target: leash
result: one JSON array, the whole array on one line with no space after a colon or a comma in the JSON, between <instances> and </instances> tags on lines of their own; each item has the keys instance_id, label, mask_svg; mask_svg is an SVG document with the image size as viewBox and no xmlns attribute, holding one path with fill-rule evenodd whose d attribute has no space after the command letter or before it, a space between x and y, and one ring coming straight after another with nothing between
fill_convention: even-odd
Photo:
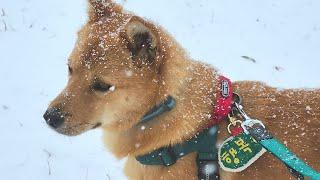
<instances>
[{"instance_id":1,"label":"leash","mask_svg":"<svg viewBox=\"0 0 320 180\"><path fill-rule=\"evenodd\" d=\"M320 180L320 173L308 165L303 161L299 158L284 145L274 138L261 121L254 119L250 118L244 111L242 106L236 102L234 102L233 106L238 112L244 120L241 125L245 133L250 135L258 142L268 151L271 153L281 161L287 166L291 174L299 180L303 180L305 176L313 180Z\"/></svg>"}]
</instances>

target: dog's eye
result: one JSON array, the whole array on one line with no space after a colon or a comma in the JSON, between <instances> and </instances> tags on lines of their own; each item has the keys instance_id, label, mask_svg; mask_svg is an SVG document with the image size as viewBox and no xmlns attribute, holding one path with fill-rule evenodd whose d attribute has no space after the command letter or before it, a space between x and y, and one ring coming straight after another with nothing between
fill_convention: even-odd
<instances>
[{"instance_id":1,"label":"dog's eye","mask_svg":"<svg viewBox=\"0 0 320 180\"><path fill-rule=\"evenodd\" d=\"M70 76L73 72L73 69L68 65L68 72Z\"/></svg>"},{"instance_id":2,"label":"dog's eye","mask_svg":"<svg viewBox=\"0 0 320 180\"><path fill-rule=\"evenodd\" d=\"M92 88L93 90L101 92L105 92L112 91L114 90L114 86L111 85L100 81L97 81L93 83Z\"/></svg>"}]
</instances>

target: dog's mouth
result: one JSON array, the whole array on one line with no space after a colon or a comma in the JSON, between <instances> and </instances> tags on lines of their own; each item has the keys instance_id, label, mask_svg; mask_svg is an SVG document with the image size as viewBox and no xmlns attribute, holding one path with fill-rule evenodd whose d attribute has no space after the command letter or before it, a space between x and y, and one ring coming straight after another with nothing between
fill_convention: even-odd
<instances>
[{"instance_id":1,"label":"dog's mouth","mask_svg":"<svg viewBox=\"0 0 320 180\"><path fill-rule=\"evenodd\" d=\"M103 124L99 122L100 123L98 123L91 128L94 129L95 129L101 126Z\"/></svg>"},{"instance_id":2,"label":"dog's mouth","mask_svg":"<svg viewBox=\"0 0 320 180\"><path fill-rule=\"evenodd\" d=\"M66 126L55 129L54 130L60 134L68 136L76 136L82 134L87 131L90 130L96 129L100 127L101 125L102 127L102 123L100 122L99 122L92 126L91 124L91 129L89 125L88 124L86 129L84 125L83 127L83 124L71 126Z\"/></svg>"}]
</instances>

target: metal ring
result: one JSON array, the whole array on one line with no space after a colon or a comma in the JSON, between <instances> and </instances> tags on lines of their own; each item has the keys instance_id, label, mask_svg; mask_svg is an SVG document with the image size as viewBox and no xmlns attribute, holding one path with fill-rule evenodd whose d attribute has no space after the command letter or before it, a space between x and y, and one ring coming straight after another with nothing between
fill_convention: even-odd
<instances>
[{"instance_id":1,"label":"metal ring","mask_svg":"<svg viewBox=\"0 0 320 180\"><path fill-rule=\"evenodd\" d=\"M241 120L238 120L234 121L234 122L235 125L233 125L233 123L230 123L227 127L228 132L231 134L231 132L230 128L232 124L235 128L236 125L237 123L242 124L242 121Z\"/></svg>"}]
</instances>

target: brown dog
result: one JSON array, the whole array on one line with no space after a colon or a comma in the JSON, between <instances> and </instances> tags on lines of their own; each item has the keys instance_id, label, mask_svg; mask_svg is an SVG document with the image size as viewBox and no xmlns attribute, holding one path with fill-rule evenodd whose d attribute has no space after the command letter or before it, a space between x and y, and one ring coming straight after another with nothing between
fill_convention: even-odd
<instances>
[{"instance_id":1,"label":"brown dog","mask_svg":"<svg viewBox=\"0 0 320 180\"><path fill-rule=\"evenodd\" d=\"M176 164L168 167L160 166L144 166L135 160L135 156L147 153L161 147L181 142L191 137L208 125L216 98L218 73L215 69L207 65L192 60L167 32L158 26L123 10L119 5L105 0L91 0L89 4L89 20L78 33L77 43L69 59L69 71L70 75L68 85L63 91L51 104L45 115L48 124L58 132L67 135L77 135L94 128L101 126L104 130L106 146L119 158L129 157L124 171L130 179L197 179L196 153L190 154L178 160ZM235 82L234 87L235 91L243 96L245 109L250 116L262 120L271 132L291 149L295 153L316 169L320 171L320 90L278 90L257 82ZM286 167L271 155L267 153L242 173L234 173L220 172L222 179L288 179L292 177L288 172ZM153 120L142 125L137 125L141 118L156 104L160 102L169 95L173 96L177 103L176 108L169 112L157 117ZM219 141L228 137L226 130L226 121L220 125Z\"/></svg>"}]
</instances>

